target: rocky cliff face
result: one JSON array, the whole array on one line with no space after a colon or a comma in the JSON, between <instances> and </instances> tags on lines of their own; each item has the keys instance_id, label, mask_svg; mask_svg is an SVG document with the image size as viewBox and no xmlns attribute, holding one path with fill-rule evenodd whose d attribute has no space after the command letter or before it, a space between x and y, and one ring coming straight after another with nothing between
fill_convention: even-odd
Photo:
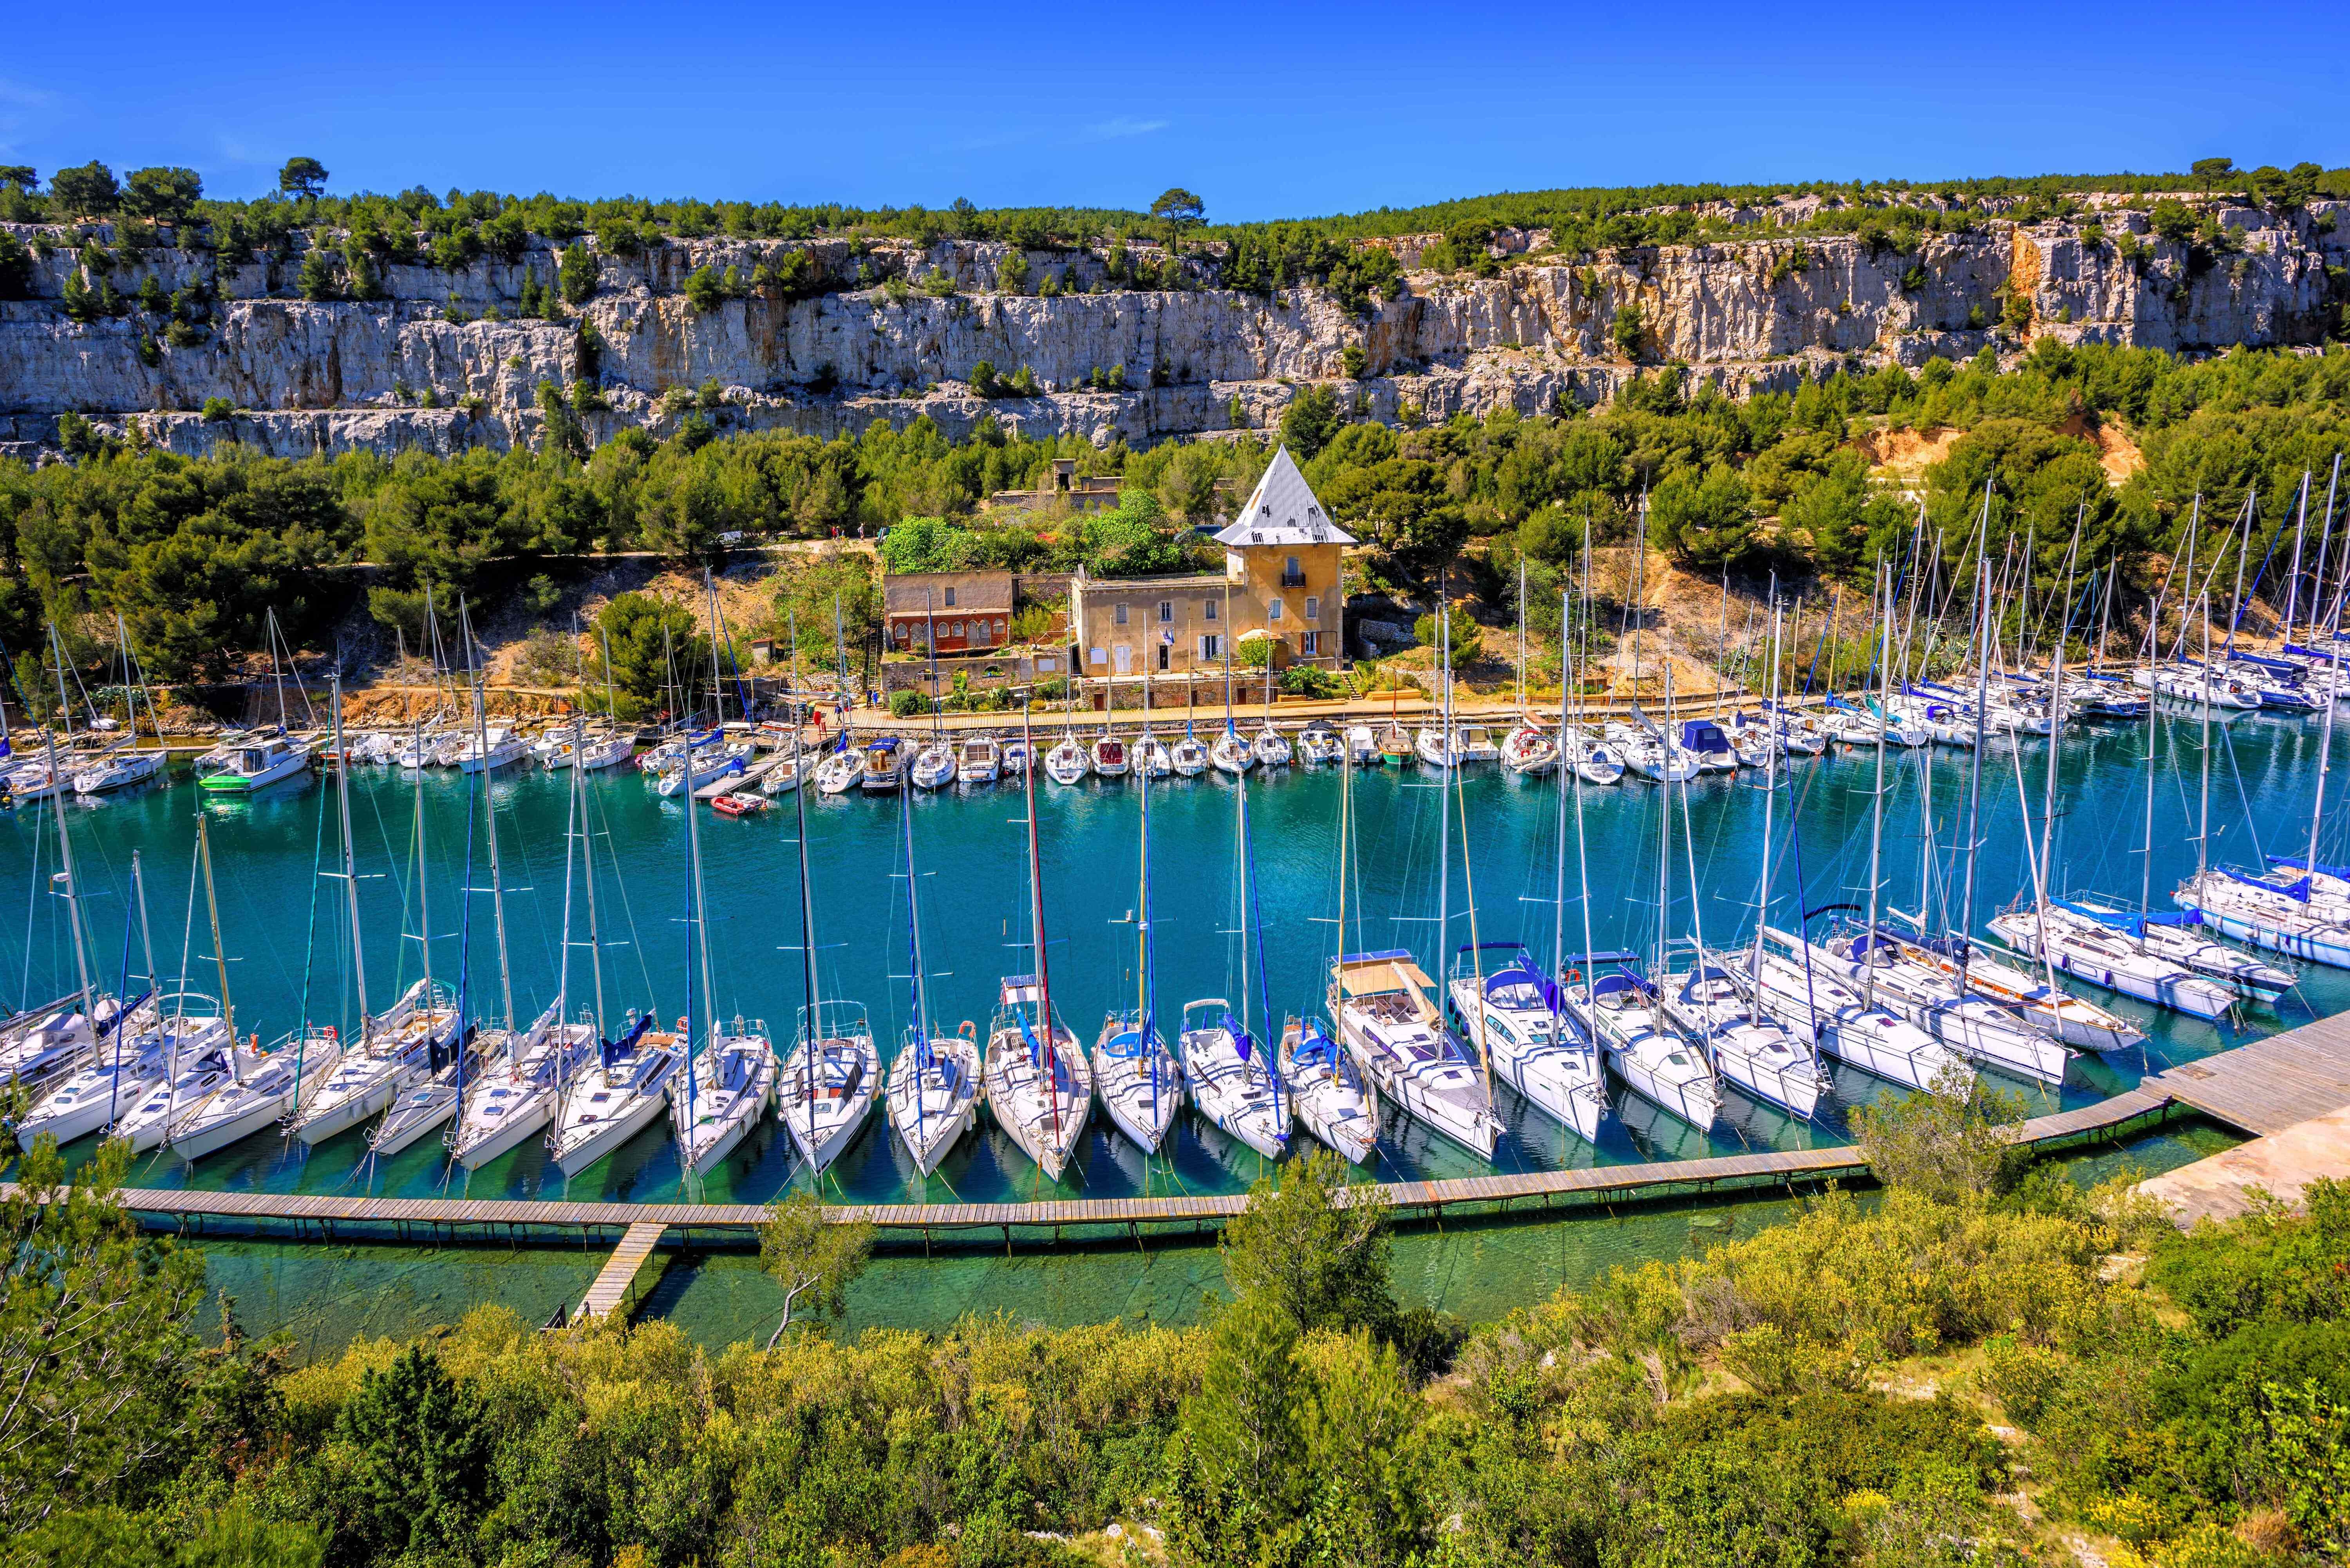
<instances>
[{"instance_id":1,"label":"rocky cliff face","mask_svg":"<svg viewBox=\"0 0 2350 1568\"><path fill-rule=\"evenodd\" d=\"M1791 385L1814 369L2016 349L2032 336L2192 350L2315 343L2339 317L2344 294L2326 269L2350 261L2349 203L2320 202L2285 218L2251 208L2219 213L2240 243L2217 254L2153 240L2140 213L2105 212L2102 242L2068 222L1932 238L1912 254L1820 235L1607 253L1586 263L1533 260L1487 280L1410 273L1404 295L1363 318L1311 287L1263 296L1216 288L1212 260L1191 262L1191 288L1146 291L1113 285L1097 254L1027 253L1029 294L991 289L1008 252L1002 245L674 241L637 257L600 256L597 293L564 321L512 318L526 283L552 284L559 254L545 244L458 269L388 265L378 300L311 302L295 293L298 254L229 267L194 248L117 249L105 280L128 297L151 275L165 292L205 279L218 295L203 340L173 346L152 314L76 322L62 304L82 241L112 244L107 228L13 230L36 251L31 298L0 303L0 452L29 457L57 444L57 415L75 412L172 450L198 452L228 439L273 455L537 442L541 382L566 389L583 377L582 322L599 342L592 371L611 408L581 417L592 438L634 424L666 434L685 416L669 391L714 380L728 390L724 426L829 433L927 414L957 435L988 414L1025 431L1139 441L1230 428L1235 401L1245 424L1267 425L1304 384L1329 380L1381 419L1605 400L1640 368L1613 343L1619 306L1638 306L1643 363L1676 360L1732 392ZM737 296L700 311L683 291L696 267L752 274L802 250L834 290L795 299ZM966 382L982 359L1005 373L1028 365L1043 388L1035 398L982 400ZM936 270L959 283L943 297L903 284ZM2030 302L2030 326L1994 332L2017 294ZM1343 380L1347 348L1365 351L1362 377ZM238 411L207 422L197 410L216 398ZM1115 369L1125 390L1085 390Z\"/></svg>"}]
</instances>

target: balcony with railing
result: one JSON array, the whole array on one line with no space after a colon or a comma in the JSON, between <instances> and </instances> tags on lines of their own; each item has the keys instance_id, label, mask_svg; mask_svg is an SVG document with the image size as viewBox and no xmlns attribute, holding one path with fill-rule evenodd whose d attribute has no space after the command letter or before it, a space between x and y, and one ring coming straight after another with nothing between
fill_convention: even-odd
<instances>
[{"instance_id":1,"label":"balcony with railing","mask_svg":"<svg viewBox=\"0 0 2350 1568\"><path fill-rule=\"evenodd\" d=\"M1281 574L1280 584L1284 589L1300 589L1305 586L1306 578L1304 571L1285 571Z\"/></svg>"}]
</instances>

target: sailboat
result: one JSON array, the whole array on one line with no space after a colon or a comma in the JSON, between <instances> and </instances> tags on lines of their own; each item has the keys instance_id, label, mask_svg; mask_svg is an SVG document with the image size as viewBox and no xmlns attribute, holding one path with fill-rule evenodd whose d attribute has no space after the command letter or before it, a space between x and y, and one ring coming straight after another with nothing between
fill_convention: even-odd
<instances>
[{"instance_id":1,"label":"sailboat","mask_svg":"<svg viewBox=\"0 0 2350 1568\"><path fill-rule=\"evenodd\" d=\"M380 1113L415 1080L437 1073L458 1045L459 1012L452 998L432 980L421 771L416 782L414 840L419 923L418 941L423 972L389 1010L373 1018L368 1015L356 913L351 921L354 969L359 975L361 1039L340 1052L329 1070L307 1074L294 1104L290 1131L306 1145L316 1146ZM356 887L351 867L347 774L338 772L345 839L345 877Z\"/></svg>"},{"instance_id":2,"label":"sailboat","mask_svg":"<svg viewBox=\"0 0 2350 1568\"><path fill-rule=\"evenodd\" d=\"M1148 1154L1159 1150L1185 1096L1183 1075L1159 1033L1157 1017L1151 909L1149 815L1150 783L1147 772L1137 778L1139 794L1139 903L1137 908L1138 971L1137 1006L1130 1012L1113 1010L1107 1016L1094 1048L1092 1064L1097 1088L1113 1125Z\"/></svg>"},{"instance_id":3,"label":"sailboat","mask_svg":"<svg viewBox=\"0 0 2350 1568\"><path fill-rule=\"evenodd\" d=\"M1711 953L1704 942L1698 900L1692 898L1691 914L1695 961L1689 972L1667 975L1661 992L1666 1016L1705 1051L1721 1076L1748 1095L1778 1106L1801 1119L1809 1119L1830 1085L1810 1043L1783 1026L1769 1011L1749 998L1730 973L1728 955ZM1765 752L1765 814L1762 835L1763 857L1757 907L1768 919L1778 749ZM1682 786L1683 842L1692 888L1697 883L1692 834L1686 784ZM1774 698L1777 664L1777 614L1774 607L1772 659Z\"/></svg>"},{"instance_id":4,"label":"sailboat","mask_svg":"<svg viewBox=\"0 0 2350 1568\"><path fill-rule=\"evenodd\" d=\"M1354 1163L1368 1160L1376 1150L1379 1122L1378 1099L1321 1016L1309 1014L1286 1019L1276 1066L1297 1120L1314 1137ZM1345 951L1347 890L1353 869L1351 791L1354 759L1351 749L1342 750L1337 867L1336 951Z\"/></svg>"},{"instance_id":5,"label":"sailboat","mask_svg":"<svg viewBox=\"0 0 2350 1568\"><path fill-rule=\"evenodd\" d=\"M697 813L687 810L688 897L687 1007L679 1044L685 1056L670 1091L670 1106L681 1165L689 1179L702 1177L723 1162L758 1124L775 1096L778 1069L764 1022L736 1016L728 1027L718 1012ZM714 587L704 574L711 608L715 711L723 716L723 690L718 683L716 663L721 637ZM805 807L802 803L801 876L806 888ZM697 979L704 1020L696 1028Z\"/></svg>"},{"instance_id":6,"label":"sailboat","mask_svg":"<svg viewBox=\"0 0 2350 1568\"><path fill-rule=\"evenodd\" d=\"M77 773L72 779L75 792L85 795L107 793L151 779L161 774L168 755L151 699L128 639L127 628L119 610L116 616L126 700L126 711L130 732L128 743L109 751L93 765ZM155 730L156 748L144 751L138 748L138 703L142 697L146 701L151 727Z\"/></svg>"},{"instance_id":7,"label":"sailboat","mask_svg":"<svg viewBox=\"0 0 2350 1568\"><path fill-rule=\"evenodd\" d=\"M299 1081L297 1053L261 1048L256 1033L249 1044L237 1043L217 910L206 822L198 817L197 851L203 869L211 939L219 967L222 1000L230 1039L226 1054L228 1079L192 1103L182 1102L171 1116L164 1140L170 1152L190 1164L277 1121L293 1103Z\"/></svg>"},{"instance_id":8,"label":"sailboat","mask_svg":"<svg viewBox=\"0 0 2350 1568\"><path fill-rule=\"evenodd\" d=\"M1568 798L1572 790L1580 880L1588 888L1580 774L1559 768L1555 844L1552 957L1547 972L1521 943L1499 942L1481 946L1510 955L1487 975L1476 950L1456 953L1448 993L1452 1018L1464 1035L1477 1042L1494 1070L1536 1109L1573 1129L1586 1141L1596 1141L1611 1115L1599 1051L1575 1015L1565 1007L1559 982L1566 971L1564 932L1565 855ZM1561 730L1565 733L1571 659L1567 643L1566 595L1563 591ZM1583 951L1592 950L1588 892L1582 900L1585 926Z\"/></svg>"},{"instance_id":9,"label":"sailboat","mask_svg":"<svg viewBox=\"0 0 2350 1568\"><path fill-rule=\"evenodd\" d=\"M983 1064L984 1091L993 1118L1049 1179L1058 1182L1076 1147L1093 1102L1091 1068L1073 1033L1055 1016L1052 1006L1041 879L1041 862L1033 771L1024 774L1030 905L1030 943L1035 964L1035 973L1002 977ZM1034 748L1024 717L1024 739Z\"/></svg>"},{"instance_id":10,"label":"sailboat","mask_svg":"<svg viewBox=\"0 0 2350 1568\"><path fill-rule=\"evenodd\" d=\"M805 1160L819 1174L852 1143L872 1109L880 1088L879 1052L863 1006L851 1001L823 999L816 977L813 935L813 896L807 850L807 829L804 797L797 796L797 836L803 995L796 1044L783 1064L778 1096L780 1116Z\"/></svg>"},{"instance_id":11,"label":"sailboat","mask_svg":"<svg viewBox=\"0 0 2350 1568\"><path fill-rule=\"evenodd\" d=\"M1702 1049L1677 1032L1666 1012L1659 981L1638 969L1634 954L1588 952L1589 977L1566 985L1564 997L1618 1074L1637 1095L1700 1131L1710 1129L1720 1112L1720 1086ZM1659 799L1657 973L1664 971L1670 924L1670 834L1673 770L1668 766L1659 775L1666 786ZM1671 712L1671 666L1668 659L1664 674L1665 711Z\"/></svg>"},{"instance_id":12,"label":"sailboat","mask_svg":"<svg viewBox=\"0 0 2350 1568\"><path fill-rule=\"evenodd\" d=\"M935 790L955 782L959 767L955 751L943 733L941 718L941 703L936 659L936 628L930 590L925 587L926 640L931 702L931 736L916 755L910 768L912 781L919 789Z\"/></svg>"},{"instance_id":13,"label":"sailboat","mask_svg":"<svg viewBox=\"0 0 2350 1568\"><path fill-rule=\"evenodd\" d=\"M1259 761L1253 746L1237 730L1233 715L1232 649L1229 639L1224 639L1222 649L1225 691L1225 723L1223 732L1209 746L1209 761L1218 771L1236 776L1243 774ZM1230 593L1226 589L1222 625L1230 625Z\"/></svg>"},{"instance_id":14,"label":"sailboat","mask_svg":"<svg viewBox=\"0 0 2350 1568\"><path fill-rule=\"evenodd\" d=\"M1202 998L1185 1004L1180 1038L1184 1071L1195 1106L1209 1121L1266 1158L1279 1158L1287 1147L1290 1111L1272 1053L1249 1026L1251 958L1261 993L1264 985L1261 924L1256 918L1253 857L1247 806L1248 788L1245 774L1239 775L1236 791L1236 904L1240 918L1237 930L1243 1016L1234 1017L1231 1003L1223 998ZM1270 1023L1269 998L1257 1012Z\"/></svg>"},{"instance_id":15,"label":"sailboat","mask_svg":"<svg viewBox=\"0 0 2350 1568\"><path fill-rule=\"evenodd\" d=\"M1491 1159L1502 1128L1492 1106L1490 1085L1452 1035L1430 994L1436 987L1406 949L1340 953L1329 971L1328 1010L1338 1024L1339 1036L1363 1079L1409 1116L1482 1158ZM1441 951L1450 933L1450 779L1440 785L1438 940ZM1440 658L1449 652L1449 617L1440 609Z\"/></svg>"},{"instance_id":16,"label":"sailboat","mask_svg":"<svg viewBox=\"0 0 2350 1568\"><path fill-rule=\"evenodd\" d=\"M910 965L913 1021L889 1071L885 1097L889 1120L920 1175L929 1176L976 1120L981 1087L981 1054L976 1040L967 1033L941 1034L933 1027L928 1006L927 973L923 961L919 896L920 876L915 861L910 800L901 800L901 827L907 864Z\"/></svg>"},{"instance_id":17,"label":"sailboat","mask_svg":"<svg viewBox=\"0 0 2350 1568\"><path fill-rule=\"evenodd\" d=\"M41 1091L14 1127L20 1144L27 1145L46 1132L61 1145L109 1125L122 1106L165 1076L170 1047L179 1035L165 1000L158 995L154 955L148 931L145 884L140 853L133 850L130 873L131 897L147 966L145 991L132 996L130 966L132 922L126 914L120 994L131 1000L100 1028L86 1064ZM212 1017L206 1034L226 1040L226 1027Z\"/></svg>"},{"instance_id":18,"label":"sailboat","mask_svg":"<svg viewBox=\"0 0 2350 1568\"><path fill-rule=\"evenodd\" d=\"M579 819L587 763L575 763L567 791L566 869L556 1000L522 1038L508 1038L503 1054L483 1053L481 1069L463 1088L458 1116L443 1139L457 1165L470 1172L543 1133L553 1119L563 1085L600 1039L603 1012L600 944L595 919L591 837ZM595 978L596 1010L582 1020L567 1022L573 921L573 842L577 841L589 908L589 946ZM576 715L572 726L572 755L586 755L583 722Z\"/></svg>"}]
</instances>

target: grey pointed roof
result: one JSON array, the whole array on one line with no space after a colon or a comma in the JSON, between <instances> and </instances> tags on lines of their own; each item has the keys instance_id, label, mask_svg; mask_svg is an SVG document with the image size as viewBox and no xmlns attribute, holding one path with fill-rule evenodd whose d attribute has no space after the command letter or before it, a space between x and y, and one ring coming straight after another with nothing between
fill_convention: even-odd
<instances>
[{"instance_id":1,"label":"grey pointed roof","mask_svg":"<svg viewBox=\"0 0 2350 1568\"><path fill-rule=\"evenodd\" d=\"M1351 545L1357 542L1328 517L1284 445L1277 452L1233 522L1215 536L1218 542L1232 546L1332 544Z\"/></svg>"}]
</instances>

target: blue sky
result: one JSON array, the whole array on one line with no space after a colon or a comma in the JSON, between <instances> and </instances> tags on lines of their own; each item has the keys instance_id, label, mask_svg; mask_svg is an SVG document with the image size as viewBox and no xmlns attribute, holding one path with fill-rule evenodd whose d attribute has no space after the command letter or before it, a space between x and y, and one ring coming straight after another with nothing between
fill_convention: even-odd
<instances>
[{"instance_id":1,"label":"blue sky","mask_svg":"<svg viewBox=\"0 0 2350 1568\"><path fill-rule=\"evenodd\" d=\"M2180 169L2198 156L2350 165L2334 70L2350 39L2350 5L2268 5L2214 10L2160 0L2102 11L2001 4L1967 8L1821 5L1783 10L1702 0L1670 5L539 5L247 6L224 11L144 5L18 6L0 65L0 162L192 165L218 196L261 193L289 154L319 157L338 191L409 186L906 203L1143 205L1170 183L1199 191L1213 221L1295 216L1563 185Z\"/></svg>"}]
</instances>

